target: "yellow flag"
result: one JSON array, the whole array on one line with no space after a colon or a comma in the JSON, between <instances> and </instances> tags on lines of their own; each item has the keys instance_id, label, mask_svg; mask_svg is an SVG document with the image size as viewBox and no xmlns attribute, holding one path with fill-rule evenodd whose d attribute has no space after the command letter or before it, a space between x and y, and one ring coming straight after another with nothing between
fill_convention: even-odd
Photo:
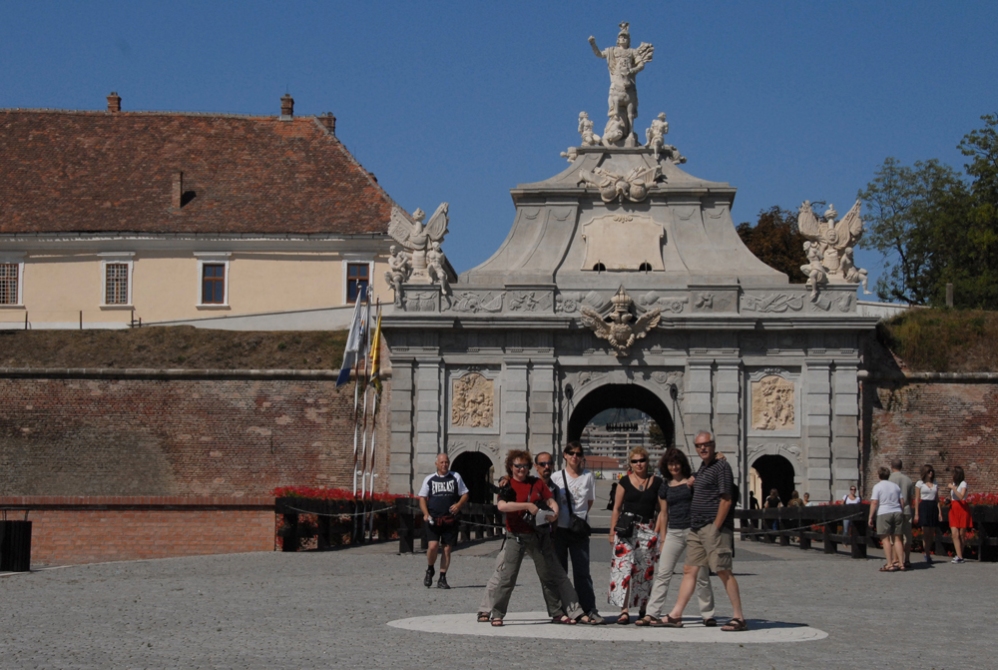
<instances>
[{"instance_id":1,"label":"yellow flag","mask_svg":"<svg viewBox=\"0 0 998 670\"><path fill-rule=\"evenodd\" d=\"M370 383L372 383L380 394L381 389L380 372L380 341L381 313L380 300L377 307L377 322L373 337L371 341L370 356L371 366Z\"/></svg>"}]
</instances>

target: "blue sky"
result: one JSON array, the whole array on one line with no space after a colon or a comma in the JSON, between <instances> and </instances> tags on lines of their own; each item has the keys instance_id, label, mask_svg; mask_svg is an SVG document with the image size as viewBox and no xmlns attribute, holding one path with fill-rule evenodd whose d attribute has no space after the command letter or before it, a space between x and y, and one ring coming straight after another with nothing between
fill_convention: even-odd
<instances>
[{"instance_id":1,"label":"blue sky","mask_svg":"<svg viewBox=\"0 0 998 670\"><path fill-rule=\"evenodd\" d=\"M118 91L125 110L170 110L276 115L285 90L295 97L297 114L335 113L338 136L402 206L432 211L441 200L451 202L451 232L444 247L459 272L484 261L502 243L513 221L510 187L554 175L566 165L559 152L579 142L575 129L577 113L585 109L602 127L608 81L605 63L593 56L585 39L593 34L602 48L614 42L619 21L630 21L633 42L653 42L656 57L638 77L640 133L660 110L669 114L670 140L690 159L685 168L695 176L729 182L739 189L733 212L736 222L755 219L759 210L776 204L793 209L804 199L831 201L843 213L888 155L907 163L934 157L957 167L965 162L955 147L965 133L982 125L979 116L998 111L998 2L652 2L493 3L183 2L5 2L0 3L0 107L103 109L107 92ZM860 251L856 259L876 276L881 262L877 253Z\"/></svg>"}]
</instances>

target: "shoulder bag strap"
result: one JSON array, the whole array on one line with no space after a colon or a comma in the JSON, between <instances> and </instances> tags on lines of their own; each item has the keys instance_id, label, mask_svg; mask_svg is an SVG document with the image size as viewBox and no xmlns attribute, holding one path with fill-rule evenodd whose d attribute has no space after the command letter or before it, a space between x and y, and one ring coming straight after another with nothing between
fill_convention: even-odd
<instances>
[{"instance_id":1,"label":"shoulder bag strap","mask_svg":"<svg viewBox=\"0 0 998 670\"><path fill-rule=\"evenodd\" d=\"M563 476L563 482L565 490L566 497L568 505L568 510L570 518L576 518L577 515L574 512L572 500L567 477L567 471L563 470L562 472Z\"/></svg>"}]
</instances>

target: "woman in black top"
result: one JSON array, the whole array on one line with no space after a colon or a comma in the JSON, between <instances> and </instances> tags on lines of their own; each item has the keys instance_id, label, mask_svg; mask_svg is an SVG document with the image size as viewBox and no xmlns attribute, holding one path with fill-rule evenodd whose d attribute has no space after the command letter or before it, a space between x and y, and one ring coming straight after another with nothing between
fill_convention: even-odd
<instances>
[{"instance_id":1,"label":"woman in black top","mask_svg":"<svg viewBox=\"0 0 998 670\"><path fill-rule=\"evenodd\" d=\"M629 473L620 479L615 497L609 539L614 548L611 564L611 579L609 587L608 602L622 609L617 624L630 624L629 607L637 607L641 617L645 614L660 550L659 536L653 527L662 506L657 494L662 480L650 474L648 452L642 447L634 447L628 456Z\"/></svg>"},{"instance_id":2,"label":"woman in black top","mask_svg":"<svg viewBox=\"0 0 998 670\"><path fill-rule=\"evenodd\" d=\"M646 616L635 623L640 626L667 626L681 622L670 619L665 609L666 598L674 571L686 549L687 538L691 524L691 505L694 481L690 464L685 455L677 449L669 448L663 455L659 464L659 470L665 480L657 495L663 501L662 510L658 517L656 529L662 541L661 557L657 565ZM701 567L697 577L697 597L704 626L716 626L714 599L710 584L708 567Z\"/></svg>"}]
</instances>

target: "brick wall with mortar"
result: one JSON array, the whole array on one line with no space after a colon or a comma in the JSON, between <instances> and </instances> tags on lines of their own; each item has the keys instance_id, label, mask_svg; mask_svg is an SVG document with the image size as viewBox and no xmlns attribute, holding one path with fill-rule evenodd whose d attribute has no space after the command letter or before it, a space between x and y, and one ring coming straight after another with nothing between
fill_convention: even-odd
<instances>
[{"instance_id":1,"label":"brick wall with mortar","mask_svg":"<svg viewBox=\"0 0 998 670\"><path fill-rule=\"evenodd\" d=\"M32 525L32 567L123 560L147 559L222 553L233 553L274 550L275 542L274 498L269 497L212 498L126 497L94 497L0 496L0 508L8 508L7 518L21 520L25 508Z\"/></svg>"},{"instance_id":2,"label":"brick wall with mortar","mask_svg":"<svg viewBox=\"0 0 998 670\"><path fill-rule=\"evenodd\" d=\"M336 389L332 376L311 379L307 374L269 375L233 372L198 377L103 371L97 374L30 374L0 371L0 495L60 495L252 496L269 495L275 486L295 485L351 488L353 468L353 384ZM375 490L385 490L387 483L388 436L384 422L388 412L378 413ZM381 402L387 407L391 385L386 383Z\"/></svg>"},{"instance_id":3,"label":"brick wall with mortar","mask_svg":"<svg viewBox=\"0 0 998 670\"><path fill-rule=\"evenodd\" d=\"M867 413L870 418L869 445L864 489L866 497L877 480L877 469L895 457L902 458L905 472L915 480L923 463L931 463L937 474L937 482L943 485L952 481L951 469L955 464L964 467L970 493L998 493L998 383L911 382L903 385L884 383L873 384L868 394Z\"/></svg>"}]
</instances>

